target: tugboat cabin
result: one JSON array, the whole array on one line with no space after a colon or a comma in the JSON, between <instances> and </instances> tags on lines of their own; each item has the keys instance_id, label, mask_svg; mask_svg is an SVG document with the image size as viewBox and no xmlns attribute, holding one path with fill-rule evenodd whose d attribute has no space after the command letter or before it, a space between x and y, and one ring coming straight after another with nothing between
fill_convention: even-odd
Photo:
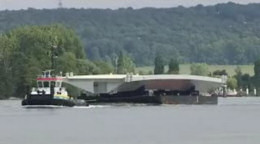
<instances>
[{"instance_id":1,"label":"tugboat cabin","mask_svg":"<svg viewBox=\"0 0 260 144\"><path fill-rule=\"evenodd\" d=\"M69 97L67 92L65 88L63 87L62 86L62 77L57 77L59 76L53 77L51 74L51 70L47 70L49 71L44 71L42 75L37 78L37 88L33 88L31 94L32 95L42 95L40 96L52 95L54 98L59 99L67 99L71 98ZM52 91L53 89L53 93Z\"/></svg>"}]
</instances>

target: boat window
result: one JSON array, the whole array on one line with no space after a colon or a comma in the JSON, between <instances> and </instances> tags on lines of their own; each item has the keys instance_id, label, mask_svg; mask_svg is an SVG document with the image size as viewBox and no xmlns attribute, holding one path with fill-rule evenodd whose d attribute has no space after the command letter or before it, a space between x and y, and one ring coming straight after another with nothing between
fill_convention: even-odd
<instances>
[{"instance_id":1,"label":"boat window","mask_svg":"<svg viewBox=\"0 0 260 144\"><path fill-rule=\"evenodd\" d=\"M56 87L61 87L61 82L56 82Z\"/></svg>"},{"instance_id":2,"label":"boat window","mask_svg":"<svg viewBox=\"0 0 260 144\"><path fill-rule=\"evenodd\" d=\"M46 77L50 77L50 72L48 70L46 73Z\"/></svg>"},{"instance_id":3,"label":"boat window","mask_svg":"<svg viewBox=\"0 0 260 144\"><path fill-rule=\"evenodd\" d=\"M43 82L44 87L50 87L49 84L49 82L47 81L45 82Z\"/></svg>"},{"instance_id":4,"label":"boat window","mask_svg":"<svg viewBox=\"0 0 260 144\"><path fill-rule=\"evenodd\" d=\"M38 81L37 83L39 88L42 88L43 86L42 81Z\"/></svg>"},{"instance_id":5,"label":"boat window","mask_svg":"<svg viewBox=\"0 0 260 144\"><path fill-rule=\"evenodd\" d=\"M51 85L55 87L55 81L51 81Z\"/></svg>"}]
</instances>

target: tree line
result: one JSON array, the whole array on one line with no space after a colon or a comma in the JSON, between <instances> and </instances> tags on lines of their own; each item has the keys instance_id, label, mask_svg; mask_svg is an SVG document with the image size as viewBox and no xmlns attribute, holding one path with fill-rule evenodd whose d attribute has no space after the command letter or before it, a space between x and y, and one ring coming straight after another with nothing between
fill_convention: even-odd
<instances>
[{"instance_id":1,"label":"tree line","mask_svg":"<svg viewBox=\"0 0 260 144\"><path fill-rule=\"evenodd\" d=\"M121 51L126 55L132 58L134 63L138 66L153 65L153 61L158 53L162 55L167 59L174 57L182 63L193 63L191 62L214 64L251 64L259 58L260 50L260 29L259 25L260 19L260 4L242 5L231 3L221 4L213 6L204 6L200 5L188 8L181 7L162 9L148 8L138 9L126 8L114 10L106 9L56 9L50 10L44 9L42 10L32 9L16 11L0 11L0 32L3 33L15 28L26 25L43 25L57 23L65 25L76 31L78 35L87 58L97 61L104 60L112 64L119 55Z\"/></svg>"},{"instance_id":2,"label":"tree line","mask_svg":"<svg viewBox=\"0 0 260 144\"><path fill-rule=\"evenodd\" d=\"M36 85L35 81L37 77L42 71L47 69L51 69L51 60L52 48L55 47L55 67L56 73L64 72L62 73L73 72L76 74L91 74L108 73L113 72L113 68L107 63L99 61L92 62L86 58L82 44L79 38L72 29L67 28L61 25L48 25L46 26L27 26L15 29L12 30L4 34L0 35L0 80L1 78L0 87L0 98L7 98L11 96L18 97L24 97L28 87L34 86Z\"/></svg>"},{"instance_id":3,"label":"tree line","mask_svg":"<svg viewBox=\"0 0 260 144\"><path fill-rule=\"evenodd\" d=\"M227 78L223 81L226 81L227 89L235 90L239 91L238 95L245 95L246 93L245 92L247 88L248 90L250 95L254 95L254 89L255 89L258 96L259 96L260 90L260 59L259 59L254 62L254 74L255 75L251 76L247 73L242 73L241 69L238 65L235 71L235 75L232 75L234 76L228 74L225 69L219 70L217 70L213 72L209 72L208 64L204 63L192 63L190 67L190 74L193 75L205 76L223 78L223 76ZM157 55L154 61L154 72L149 74L179 74L179 61L173 58L168 61L164 59L161 55ZM165 71L165 66L167 66L168 64L168 71Z\"/></svg>"},{"instance_id":4,"label":"tree line","mask_svg":"<svg viewBox=\"0 0 260 144\"><path fill-rule=\"evenodd\" d=\"M113 62L96 61L92 61L86 58L82 44L76 33L71 29L62 25L58 25L35 26L26 26L15 29L1 35L0 38L0 80L1 78L0 89L1 93L0 98L7 98L12 96L19 97L23 97L25 94L28 88L36 85L35 80L37 76L44 70L52 68L51 63L51 57L52 51L54 48L55 62L55 70L57 74L61 72L64 74L68 72L73 72L76 74L102 74L115 73L120 74L135 73L135 63L129 55L123 51L116 55ZM229 77L228 84L230 88L247 88L252 89L257 87L260 92L260 60L255 62L254 72L255 70L255 74L252 78L247 74L243 74L238 66L236 74L234 77ZM154 72L149 74L178 74L180 69L179 66L180 61L175 56L168 60L168 72L165 72L164 68L167 60L159 52L154 59ZM193 63L191 66L191 74L195 75L214 76L229 75L223 70L214 71L213 74L208 73L207 63Z\"/></svg>"}]
</instances>

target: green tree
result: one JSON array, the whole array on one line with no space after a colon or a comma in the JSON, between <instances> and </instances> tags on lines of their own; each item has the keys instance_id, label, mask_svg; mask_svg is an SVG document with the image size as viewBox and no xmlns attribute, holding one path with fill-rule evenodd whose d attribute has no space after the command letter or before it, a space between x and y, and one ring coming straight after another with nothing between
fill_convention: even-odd
<instances>
[{"instance_id":1,"label":"green tree","mask_svg":"<svg viewBox=\"0 0 260 144\"><path fill-rule=\"evenodd\" d=\"M171 59L169 63L169 67L168 72L170 74L179 74L179 64L178 60L175 59Z\"/></svg>"},{"instance_id":2,"label":"green tree","mask_svg":"<svg viewBox=\"0 0 260 144\"><path fill-rule=\"evenodd\" d=\"M17 45L16 38L11 36L9 37L6 35L1 35L0 38L0 80L1 78L0 87L0 99L5 98L7 98L14 95L12 95L13 93L15 88L13 82L14 84L14 77L11 75L13 71L12 62L13 64L14 53L17 48Z\"/></svg>"},{"instance_id":3,"label":"green tree","mask_svg":"<svg viewBox=\"0 0 260 144\"><path fill-rule=\"evenodd\" d=\"M232 77L229 77L227 80L227 87L231 89L237 89L237 85L238 86L236 78Z\"/></svg>"},{"instance_id":4,"label":"green tree","mask_svg":"<svg viewBox=\"0 0 260 144\"><path fill-rule=\"evenodd\" d=\"M76 63L78 71L77 74L82 74L80 75L87 74L97 74L102 73L101 69L94 63L86 59L81 59L77 60L77 65Z\"/></svg>"},{"instance_id":5,"label":"green tree","mask_svg":"<svg viewBox=\"0 0 260 144\"><path fill-rule=\"evenodd\" d=\"M225 69L221 70L216 70L213 72L213 76L217 76L228 75L228 74Z\"/></svg>"},{"instance_id":6,"label":"green tree","mask_svg":"<svg viewBox=\"0 0 260 144\"><path fill-rule=\"evenodd\" d=\"M13 96L22 97L25 95L27 87L35 85L35 79L42 70L51 69L51 53L53 45L58 48L55 51L57 56L56 60L57 70L65 72L78 72L80 68L76 66L78 59L85 58L82 45L79 39L76 35L72 30L61 25L49 25L47 26L27 26L15 29L7 33L0 36L0 64L1 62L0 74L3 78L2 82L4 82L7 84L0 84L0 88L1 92L0 97L8 97Z\"/></svg>"},{"instance_id":7,"label":"green tree","mask_svg":"<svg viewBox=\"0 0 260 144\"><path fill-rule=\"evenodd\" d=\"M209 73L208 69L208 65L205 63L192 63L190 68L191 72L192 75L196 75L207 76Z\"/></svg>"},{"instance_id":8,"label":"green tree","mask_svg":"<svg viewBox=\"0 0 260 144\"><path fill-rule=\"evenodd\" d=\"M120 53L117 63L117 73L119 74L134 73L135 71L135 65L130 57L124 54L122 53L124 52L120 52Z\"/></svg>"},{"instance_id":9,"label":"green tree","mask_svg":"<svg viewBox=\"0 0 260 144\"><path fill-rule=\"evenodd\" d=\"M253 79L255 77L252 77L248 74L243 74L241 78L241 83L239 84L242 84L238 86L241 88L245 88L243 89L248 88L250 89L248 90L253 90L254 86Z\"/></svg>"},{"instance_id":10,"label":"green tree","mask_svg":"<svg viewBox=\"0 0 260 144\"><path fill-rule=\"evenodd\" d=\"M252 63L259 57L260 51L260 39L259 35L256 31L259 27L260 16L259 12L260 4L240 5L232 3L204 7L200 6L185 8L181 7L162 9L136 9L100 10L71 9L45 10L39 10L33 9L17 11L0 11L0 18L1 22L0 29L1 34L5 32L23 25L39 25L55 23L61 23L74 30L79 34L80 38L83 42L85 50L83 51L77 48L79 44L77 40L73 39L65 32L66 37L61 36L53 33L52 37L57 36L61 45L66 50L67 44L70 44L77 58L85 52L90 60L102 60L113 59L113 54L122 50L130 54L138 66L149 65L153 65L158 47L165 60L177 56L179 61L188 63L195 62L199 63L204 62L214 64L247 64ZM81 17L86 15L87 19ZM39 35L47 34L44 32ZM58 31L62 30L61 26ZM49 31L48 27L45 31Z\"/></svg>"},{"instance_id":11,"label":"green tree","mask_svg":"<svg viewBox=\"0 0 260 144\"><path fill-rule=\"evenodd\" d=\"M253 77L252 77L248 74L243 74L240 67L239 66L235 69L235 73L236 73L234 77L237 81L237 86L238 88L242 88L244 89L249 88L249 90L253 90L254 86L254 84L252 80L255 78Z\"/></svg>"},{"instance_id":12,"label":"green tree","mask_svg":"<svg viewBox=\"0 0 260 144\"><path fill-rule=\"evenodd\" d=\"M163 74L164 72L164 63L163 59L161 55L157 55L154 61L154 74Z\"/></svg>"},{"instance_id":13,"label":"green tree","mask_svg":"<svg viewBox=\"0 0 260 144\"><path fill-rule=\"evenodd\" d=\"M116 71L117 69L116 73L119 74L123 74L125 72L124 65L124 55L122 51L121 51L117 60Z\"/></svg>"},{"instance_id":14,"label":"green tree","mask_svg":"<svg viewBox=\"0 0 260 144\"><path fill-rule=\"evenodd\" d=\"M255 76L256 78L260 78L260 59L258 60L256 60L254 64L254 70Z\"/></svg>"},{"instance_id":15,"label":"green tree","mask_svg":"<svg viewBox=\"0 0 260 144\"><path fill-rule=\"evenodd\" d=\"M254 78L254 82L255 86L257 89L257 93L259 93L260 91L260 59L259 59L255 61L254 66L254 74L255 72Z\"/></svg>"},{"instance_id":16,"label":"green tree","mask_svg":"<svg viewBox=\"0 0 260 144\"><path fill-rule=\"evenodd\" d=\"M93 63L100 69L100 72L98 73L102 74L106 74L113 73L113 66L111 64L101 61L97 61Z\"/></svg>"},{"instance_id":17,"label":"green tree","mask_svg":"<svg viewBox=\"0 0 260 144\"><path fill-rule=\"evenodd\" d=\"M77 59L73 53L71 52L65 52L65 53L57 58L57 62L55 63L57 63L56 68L57 72L61 72L65 73L68 72L72 72L76 73L78 72L77 63Z\"/></svg>"},{"instance_id":18,"label":"green tree","mask_svg":"<svg viewBox=\"0 0 260 144\"><path fill-rule=\"evenodd\" d=\"M237 81L238 87L242 88L243 86L242 87L243 83L242 78L243 74L240 67L238 65L235 70L235 74L236 72L235 77Z\"/></svg>"}]
</instances>

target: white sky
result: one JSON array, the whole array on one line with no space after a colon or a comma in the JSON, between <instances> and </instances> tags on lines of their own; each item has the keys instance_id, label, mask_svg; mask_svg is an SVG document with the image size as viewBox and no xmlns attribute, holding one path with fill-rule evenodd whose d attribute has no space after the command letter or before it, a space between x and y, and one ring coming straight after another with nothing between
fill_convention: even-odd
<instances>
[{"instance_id":1,"label":"white sky","mask_svg":"<svg viewBox=\"0 0 260 144\"><path fill-rule=\"evenodd\" d=\"M77 8L109 8L113 9L129 7L137 8L148 7L165 7L163 8L171 7L175 7L181 5L186 7L198 5L197 4L209 5L213 5L219 3L225 3L231 1L237 3L243 4L254 3L260 3L260 0L61 0L63 5L63 7L70 8L72 7ZM26 9L29 7L34 8L40 9L45 8L57 8L59 0L0 0L0 10L11 9L11 10Z\"/></svg>"}]
</instances>

